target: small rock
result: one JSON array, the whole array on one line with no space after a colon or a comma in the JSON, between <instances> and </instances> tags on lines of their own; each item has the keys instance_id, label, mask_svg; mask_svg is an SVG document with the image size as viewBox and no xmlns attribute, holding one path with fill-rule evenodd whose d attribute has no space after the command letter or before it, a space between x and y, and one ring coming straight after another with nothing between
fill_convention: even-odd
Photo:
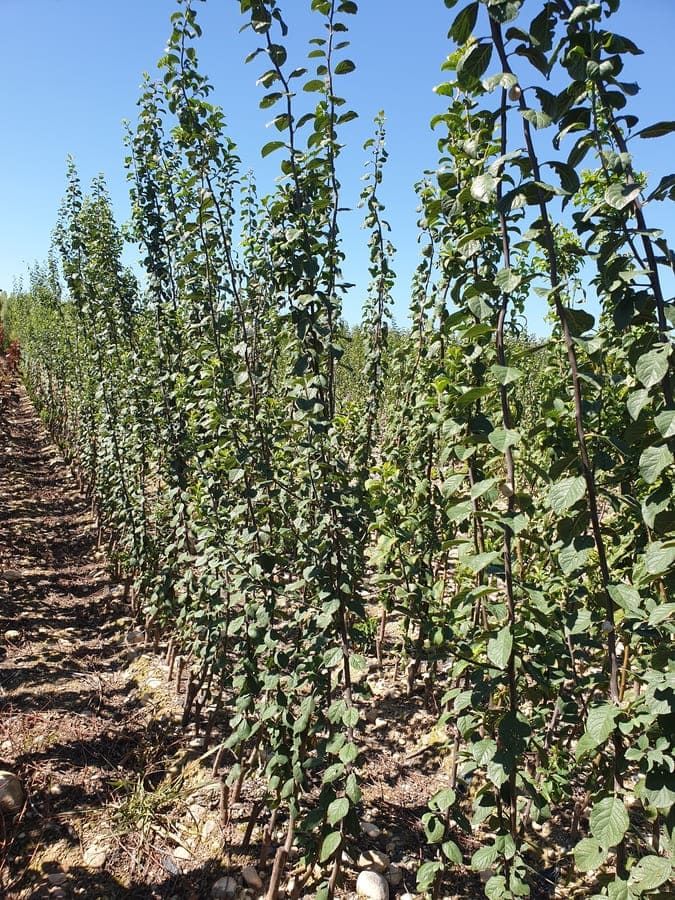
<instances>
[{"instance_id":1,"label":"small rock","mask_svg":"<svg viewBox=\"0 0 675 900\"><path fill-rule=\"evenodd\" d=\"M380 836L381 832L378 826L373 823L366 821L362 821L361 826L363 832L368 838L372 839L376 839Z\"/></svg>"},{"instance_id":2,"label":"small rock","mask_svg":"<svg viewBox=\"0 0 675 900\"><path fill-rule=\"evenodd\" d=\"M383 728L387 727L387 722L385 719L381 718L376 718L375 722L375 726L376 730L379 730Z\"/></svg>"},{"instance_id":3,"label":"small rock","mask_svg":"<svg viewBox=\"0 0 675 900\"><path fill-rule=\"evenodd\" d=\"M161 688L163 683L161 679L151 677L147 679L146 684L148 688L152 689L156 689Z\"/></svg>"},{"instance_id":4,"label":"small rock","mask_svg":"<svg viewBox=\"0 0 675 900\"><path fill-rule=\"evenodd\" d=\"M203 826L201 832L202 839L206 839L212 835L218 828L218 823L213 819L208 819Z\"/></svg>"},{"instance_id":5,"label":"small rock","mask_svg":"<svg viewBox=\"0 0 675 900\"><path fill-rule=\"evenodd\" d=\"M378 718L376 709L371 707L371 708L367 709L365 715L366 721L369 723L374 724L377 718Z\"/></svg>"},{"instance_id":6,"label":"small rock","mask_svg":"<svg viewBox=\"0 0 675 900\"><path fill-rule=\"evenodd\" d=\"M55 872L47 874L47 879L51 885L61 885L65 883L67 879L67 874L64 872Z\"/></svg>"},{"instance_id":7,"label":"small rock","mask_svg":"<svg viewBox=\"0 0 675 900\"><path fill-rule=\"evenodd\" d=\"M226 876L213 883L211 890L211 897L215 900L226 900L226 898L235 897L237 892L238 886L237 881L232 877Z\"/></svg>"},{"instance_id":8,"label":"small rock","mask_svg":"<svg viewBox=\"0 0 675 900\"><path fill-rule=\"evenodd\" d=\"M8 629L4 634L5 640L8 642L15 642L21 639L21 634L18 630L12 629Z\"/></svg>"},{"instance_id":9,"label":"small rock","mask_svg":"<svg viewBox=\"0 0 675 900\"><path fill-rule=\"evenodd\" d=\"M387 874L387 878L391 886L395 887L401 884L403 877L403 873L401 869L397 866L392 865L389 869Z\"/></svg>"},{"instance_id":10,"label":"small rock","mask_svg":"<svg viewBox=\"0 0 675 900\"><path fill-rule=\"evenodd\" d=\"M369 900L388 900L389 896L389 885L384 877L376 872L367 870L361 872L358 877L356 886L357 896L367 898Z\"/></svg>"},{"instance_id":11,"label":"small rock","mask_svg":"<svg viewBox=\"0 0 675 900\"><path fill-rule=\"evenodd\" d=\"M173 854L175 858L183 860L189 860L193 858L191 852L184 847L179 845L175 849Z\"/></svg>"},{"instance_id":12,"label":"small rock","mask_svg":"<svg viewBox=\"0 0 675 900\"><path fill-rule=\"evenodd\" d=\"M23 806L25 799L25 792L21 782L17 776L10 772L6 771L0 771L0 809L5 812L12 814L19 812Z\"/></svg>"},{"instance_id":13,"label":"small rock","mask_svg":"<svg viewBox=\"0 0 675 900\"><path fill-rule=\"evenodd\" d=\"M128 646L137 646L145 642L145 638L144 629L137 627L126 633L125 640L125 644Z\"/></svg>"},{"instance_id":14,"label":"small rock","mask_svg":"<svg viewBox=\"0 0 675 900\"><path fill-rule=\"evenodd\" d=\"M107 851L102 845L94 843L85 849L83 857L85 865L90 868L98 869L104 866L107 856Z\"/></svg>"},{"instance_id":15,"label":"small rock","mask_svg":"<svg viewBox=\"0 0 675 900\"><path fill-rule=\"evenodd\" d=\"M401 895L399 899L400 900L415 900L415 895L414 895L410 893L406 893L402 895Z\"/></svg>"},{"instance_id":16,"label":"small rock","mask_svg":"<svg viewBox=\"0 0 675 900\"><path fill-rule=\"evenodd\" d=\"M367 869L371 868L380 873L386 872L389 867L390 863L389 857L385 854L378 850L377 849L367 850L360 854L358 861L358 867L362 869Z\"/></svg>"},{"instance_id":17,"label":"small rock","mask_svg":"<svg viewBox=\"0 0 675 900\"><path fill-rule=\"evenodd\" d=\"M263 888L263 883L256 869L252 866L246 866L241 869L241 874L244 881L248 886L259 891Z\"/></svg>"}]
</instances>

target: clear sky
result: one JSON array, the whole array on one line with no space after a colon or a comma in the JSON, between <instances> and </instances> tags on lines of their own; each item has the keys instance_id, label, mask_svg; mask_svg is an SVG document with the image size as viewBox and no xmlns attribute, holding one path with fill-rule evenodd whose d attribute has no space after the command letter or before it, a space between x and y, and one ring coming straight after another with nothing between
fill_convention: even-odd
<instances>
[{"instance_id":1,"label":"clear sky","mask_svg":"<svg viewBox=\"0 0 675 900\"><path fill-rule=\"evenodd\" d=\"M128 216L122 119L134 120L142 73L152 70L165 45L174 0L0 0L3 28L0 89L3 131L0 141L0 288L9 289L28 264L45 258L64 185L66 155L73 154L85 183L101 171L106 175L119 220ZM355 73L340 80L341 89L361 118L347 126L342 135L349 145L344 155L342 175L344 205L356 208L365 158L361 148L379 108L387 113L390 159L382 192L397 251L396 318L405 320L409 279L418 259L414 183L436 160L435 140L427 122L444 105L431 88L443 79L439 66L451 48L446 36L454 14L439 0L360 0L358 17L349 17ZM225 108L231 137L237 142L244 167L255 169L262 189L271 187L280 157L260 158L259 148L278 134L265 128L271 113L257 108L261 90L255 86L261 58L246 66L243 58L257 43L252 31L239 32L242 21L237 0L209 0L198 8L205 34L198 50L202 67L216 87L215 100ZM642 91L630 105L645 125L661 119L675 119L675 0L623 0L614 28L632 38L646 53L626 60L625 80L639 81ZM305 39L321 33L318 16L309 14L310 0L286 0L281 4L292 31L290 59L298 66L305 64ZM348 256L345 277L364 288L367 282L365 234L359 230L361 211L348 214L343 224ZM675 169L675 134L659 140L636 141L637 165L657 178ZM659 203L648 218L675 237L675 209ZM345 315L351 322L358 319L361 293L355 289L346 302ZM533 309L530 324L533 331L543 330L540 313Z\"/></svg>"}]
</instances>

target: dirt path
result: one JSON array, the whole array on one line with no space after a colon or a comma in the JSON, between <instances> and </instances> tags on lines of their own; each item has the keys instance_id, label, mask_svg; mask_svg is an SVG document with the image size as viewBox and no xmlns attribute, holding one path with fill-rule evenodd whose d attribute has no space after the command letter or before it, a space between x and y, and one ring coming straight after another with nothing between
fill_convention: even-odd
<instances>
[{"instance_id":1,"label":"dirt path","mask_svg":"<svg viewBox=\"0 0 675 900\"><path fill-rule=\"evenodd\" d=\"M168 691L163 704L140 680L162 691L166 686L158 661L131 659L123 640L132 629L117 586L111 583L102 554L97 550L95 525L86 499L80 494L74 478L39 421L22 386L5 382L0 391L0 742L0 768L17 774L25 787L27 800L20 814L0 817L0 896L8 898L77 897L201 897L199 872L192 871L186 882L161 839L143 841L143 804L149 797L144 774L164 775L162 762L172 750L172 699ZM179 808L183 798L174 798L174 807Z\"/></svg>"}]
</instances>

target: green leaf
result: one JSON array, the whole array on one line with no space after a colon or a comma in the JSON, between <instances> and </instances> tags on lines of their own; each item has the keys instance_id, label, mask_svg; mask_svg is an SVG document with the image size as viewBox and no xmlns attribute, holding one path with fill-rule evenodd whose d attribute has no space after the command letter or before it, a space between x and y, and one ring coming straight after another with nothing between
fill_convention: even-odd
<instances>
[{"instance_id":1,"label":"green leaf","mask_svg":"<svg viewBox=\"0 0 675 900\"><path fill-rule=\"evenodd\" d=\"M417 875L417 888L421 891L427 891L434 885L437 875L443 870L443 865L441 862L425 861L418 870Z\"/></svg>"},{"instance_id":2,"label":"green leaf","mask_svg":"<svg viewBox=\"0 0 675 900\"><path fill-rule=\"evenodd\" d=\"M502 292L509 294L514 292L519 287L522 282L522 276L511 268L503 268L496 273L495 280L495 284L499 287Z\"/></svg>"},{"instance_id":3,"label":"green leaf","mask_svg":"<svg viewBox=\"0 0 675 900\"><path fill-rule=\"evenodd\" d=\"M461 562L469 568L476 574L495 562L500 558L500 554L496 551L468 555L461 558Z\"/></svg>"},{"instance_id":4,"label":"green leaf","mask_svg":"<svg viewBox=\"0 0 675 900\"><path fill-rule=\"evenodd\" d=\"M594 805L590 814L590 825L591 833L605 850L617 845L621 842L629 826L629 818L623 801L617 797L607 797Z\"/></svg>"},{"instance_id":5,"label":"green leaf","mask_svg":"<svg viewBox=\"0 0 675 900\"><path fill-rule=\"evenodd\" d=\"M346 59L340 61L335 67L334 71L336 75L348 74L354 71L356 67L353 61Z\"/></svg>"},{"instance_id":6,"label":"green leaf","mask_svg":"<svg viewBox=\"0 0 675 900\"><path fill-rule=\"evenodd\" d=\"M320 862L324 863L333 856L340 846L342 841L342 834L338 831L334 831L327 835L322 844L320 854Z\"/></svg>"},{"instance_id":7,"label":"green leaf","mask_svg":"<svg viewBox=\"0 0 675 900\"><path fill-rule=\"evenodd\" d=\"M597 706L594 706L589 709L586 723L586 732L591 738L595 742L595 746L599 746L607 740L614 729L615 721L619 711L617 707L611 703L604 703Z\"/></svg>"},{"instance_id":8,"label":"green leaf","mask_svg":"<svg viewBox=\"0 0 675 900\"><path fill-rule=\"evenodd\" d=\"M348 814L350 806L349 800L345 797L341 797L334 800L329 806L327 812L327 819L330 825L335 825L343 819Z\"/></svg>"},{"instance_id":9,"label":"green leaf","mask_svg":"<svg viewBox=\"0 0 675 900\"><path fill-rule=\"evenodd\" d=\"M641 185L634 183L625 184L615 183L609 186L605 192L605 200L608 205L617 210L622 210L637 198L641 191Z\"/></svg>"},{"instance_id":10,"label":"green leaf","mask_svg":"<svg viewBox=\"0 0 675 900\"><path fill-rule=\"evenodd\" d=\"M644 556L644 562L646 571L652 575L659 575L667 572L675 560L675 545L666 545L664 542L658 541L648 544Z\"/></svg>"},{"instance_id":11,"label":"green leaf","mask_svg":"<svg viewBox=\"0 0 675 900\"><path fill-rule=\"evenodd\" d=\"M481 42L473 45L469 52L461 57L456 70L459 81L466 83L468 81L480 79L489 65L493 50L492 43L486 42Z\"/></svg>"},{"instance_id":12,"label":"green leaf","mask_svg":"<svg viewBox=\"0 0 675 900\"><path fill-rule=\"evenodd\" d=\"M345 787L345 792L352 804L358 804L361 800L362 794L355 774L353 772L348 775Z\"/></svg>"},{"instance_id":13,"label":"green leaf","mask_svg":"<svg viewBox=\"0 0 675 900\"><path fill-rule=\"evenodd\" d=\"M655 422L656 426L661 434L663 438L667 439L671 437L675 436L675 410L665 410L655 417Z\"/></svg>"},{"instance_id":14,"label":"green leaf","mask_svg":"<svg viewBox=\"0 0 675 900\"><path fill-rule=\"evenodd\" d=\"M491 738L485 738L472 744L470 748L473 758L478 766L484 766L493 759L497 751L497 743Z\"/></svg>"},{"instance_id":15,"label":"green leaf","mask_svg":"<svg viewBox=\"0 0 675 900\"><path fill-rule=\"evenodd\" d=\"M451 840L448 840L442 843L441 848L444 855L449 861L454 863L457 865L463 865L463 860L461 850L455 842Z\"/></svg>"},{"instance_id":16,"label":"green leaf","mask_svg":"<svg viewBox=\"0 0 675 900\"><path fill-rule=\"evenodd\" d=\"M637 420L642 410L649 401L649 391L646 389L636 389L629 394L626 405L629 413L634 421Z\"/></svg>"},{"instance_id":17,"label":"green leaf","mask_svg":"<svg viewBox=\"0 0 675 900\"><path fill-rule=\"evenodd\" d=\"M537 129L542 129L550 126L552 122L552 118L541 110L529 109L525 109L521 111L522 116Z\"/></svg>"},{"instance_id":18,"label":"green leaf","mask_svg":"<svg viewBox=\"0 0 675 900\"><path fill-rule=\"evenodd\" d=\"M471 34L475 26L477 19L479 4L478 2L472 2L458 13L450 29L449 36L458 44L464 44Z\"/></svg>"},{"instance_id":19,"label":"green leaf","mask_svg":"<svg viewBox=\"0 0 675 900\"><path fill-rule=\"evenodd\" d=\"M574 856L576 868L583 872L588 872L596 870L603 864L607 857L607 851L600 846L597 841L588 838L584 838L574 847Z\"/></svg>"},{"instance_id":20,"label":"green leaf","mask_svg":"<svg viewBox=\"0 0 675 900\"><path fill-rule=\"evenodd\" d=\"M511 429L496 428L488 436L489 443L499 451L503 453L509 448L516 445L520 442L521 436L518 431Z\"/></svg>"},{"instance_id":21,"label":"green leaf","mask_svg":"<svg viewBox=\"0 0 675 900\"><path fill-rule=\"evenodd\" d=\"M326 85L324 81L319 79L312 79L303 86L303 90L307 92L320 92L324 91Z\"/></svg>"},{"instance_id":22,"label":"green leaf","mask_svg":"<svg viewBox=\"0 0 675 900\"><path fill-rule=\"evenodd\" d=\"M281 141L271 141L264 145L261 151L261 156L265 157L279 149L285 147L285 142Z\"/></svg>"},{"instance_id":23,"label":"green leaf","mask_svg":"<svg viewBox=\"0 0 675 900\"><path fill-rule=\"evenodd\" d=\"M436 793L432 798L429 805L433 808L438 809L441 813L445 813L456 801L456 792L451 788L446 788Z\"/></svg>"},{"instance_id":24,"label":"green leaf","mask_svg":"<svg viewBox=\"0 0 675 900\"><path fill-rule=\"evenodd\" d=\"M608 587L608 592L615 603L627 612L635 612L639 610L641 602L640 594L634 587L624 584L610 584Z\"/></svg>"},{"instance_id":25,"label":"green leaf","mask_svg":"<svg viewBox=\"0 0 675 900\"><path fill-rule=\"evenodd\" d=\"M498 857L499 853L496 843L478 849L472 856L470 866L475 871L482 871L491 867Z\"/></svg>"},{"instance_id":26,"label":"green leaf","mask_svg":"<svg viewBox=\"0 0 675 900\"><path fill-rule=\"evenodd\" d=\"M495 638L491 638L488 642L487 649L487 655L490 661L499 669L505 669L509 661L513 645L513 638L509 627L507 626L500 630Z\"/></svg>"},{"instance_id":27,"label":"green leaf","mask_svg":"<svg viewBox=\"0 0 675 900\"><path fill-rule=\"evenodd\" d=\"M484 203L489 203L496 192L497 183L494 177L489 174L483 174L473 179L471 186L471 195L477 200Z\"/></svg>"},{"instance_id":28,"label":"green leaf","mask_svg":"<svg viewBox=\"0 0 675 900\"><path fill-rule=\"evenodd\" d=\"M675 603L661 603L653 609L649 616L648 622L650 626L655 627L661 624L675 614Z\"/></svg>"},{"instance_id":29,"label":"green leaf","mask_svg":"<svg viewBox=\"0 0 675 900\"><path fill-rule=\"evenodd\" d=\"M485 896L490 900L502 900L502 898L513 897L513 895L508 889L505 876L501 875L494 875L488 879L485 885Z\"/></svg>"},{"instance_id":30,"label":"green leaf","mask_svg":"<svg viewBox=\"0 0 675 900\"><path fill-rule=\"evenodd\" d=\"M647 139L660 137L666 135L675 131L675 121L663 121L656 123L641 130L636 133L641 139Z\"/></svg>"},{"instance_id":31,"label":"green leaf","mask_svg":"<svg viewBox=\"0 0 675 900\"><path fill-rule=\"evenodd\" d=\"M666 445L647 447L640 456L639 465L639 470L644 480L649 484L656 482L662 472L667 468L673 464L673 457L670 451Z\"/></svg>"},{"instance_id":32,"label":"green leaf","mask_svg":"<svg viewBox=\"0 0 675 900\"><path fill-rule=\"evenodd\" d=\"M503 366L495 364L490 367L490 370L494 375L499 384L505 386L520 380L524 374L522 370L511 366Z\"/></svg>"},{"instance_id":33,"label":"green leaf","mask_svg":"<svg viewBox=\"0 0 675 900\"><path fill-rule=\"evenodd\" d=\"M585 479L581 476L564 479L552 485L549 490L548 495L548 505L556 514L560 514L564 512L575 504L585 496L586 486Z\"/></svg>"},{"instance_id":34,"label":"green leaf","mask_svg":"<svg viewBox=\"0 0 675 900\"><path fill-rule=\"evenodd\" d=\"M671 861L663 857L649 855L639 860L632 868L629 875L629 884L641 892L654 890L662 885L670 878L672 867Z\"/></svg>"},{"instance_id":35,"label":"green leaf","mask_svg":"<svg viewBox=\"0 0 675 900\"><path fill-rule=\"evenodd\" d=\"M648 389L661 382L668 371L668 357L671 351L670 347L665 346L662 348L658 348L642 355L637 361L635 368L636 375L640 382Z\"/></svg>"}]
</instances>

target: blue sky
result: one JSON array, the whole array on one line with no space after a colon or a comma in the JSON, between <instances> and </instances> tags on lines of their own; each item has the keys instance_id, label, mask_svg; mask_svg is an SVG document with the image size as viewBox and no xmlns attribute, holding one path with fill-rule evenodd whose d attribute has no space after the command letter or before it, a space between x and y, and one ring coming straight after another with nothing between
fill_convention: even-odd
<instances>
[{"instance_id":1,"label":"blue sky","mask_svg":"<svg viewBox=\"0 0 675 900\"><path fill-rule=\"evenodd\" d=\"M66 155L73 154L85 183L101 171L106 175L119 220L128 216L122 119L134 119L142 72L152 70L165 45L174 0L0 0L4 30L0 102L4 127L0 147L0 288L9 289L30 263L45 258L64 185ZM435 140L427 122L444 105L431 88L443 79L439 66L451 48L445 35L454 16L440 0L361 0L359 16L350 18L352 46L348 55L357 63L357 72L341 80L342 91L361 116L342 133L348 144L342 164L343 205L356 208L365 158L361 148L379 108L386 112L390 158L382 191L397 253L396 318L405 320L409 280L418 259L414 183L436 160ZM237 142L244 168L255 168L262 189L272 186L279 158L260 159L259 148L277 135L266 128L271 111L258 110L260 59L246 66L242 60L257 43L252 31L238 32L242 22L236 0L209 0L198 7L205 34L199 48L200 62L216 88L215 98L226 110L230 135ZM630 36L646 53L628 60L624 79L638 81L643 89L630 105L645 125L660 119L675 119L675 2L671 0L624 0L614 29ZM287 0L282 4L292 31L289 55L295 65L305 64L305 39L321 33L318 16L309 14L309 0ZM365 234L359 230L361 211L354 211L343 220L347 254L346 278L364 288L367 283ZM638 166L657 178L675 168L675 134L660 140L635 142ZM675 211L661 204L649 213L649 221L675 235ZM346 318L357 321L361 294L355 289L345 303ZM531 311L531 330L542 331L541 315Z\"/></svg>"}]
</instances>

